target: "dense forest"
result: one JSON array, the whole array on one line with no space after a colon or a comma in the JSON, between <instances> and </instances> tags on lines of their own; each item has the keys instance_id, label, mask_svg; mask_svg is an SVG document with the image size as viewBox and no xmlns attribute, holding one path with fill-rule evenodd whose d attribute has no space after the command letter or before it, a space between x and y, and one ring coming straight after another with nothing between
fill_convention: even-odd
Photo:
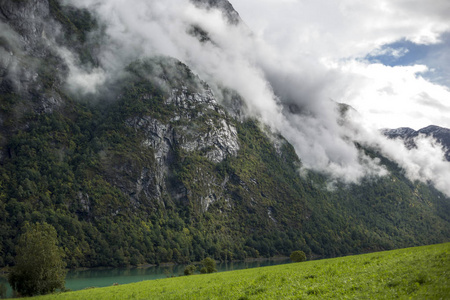
<instances>
[{"instance_id":1,"label":"dense forest","mask_svg":"<svg viewBox=\"0 0 450 300\"><path fill-rule=\"evenodd\" d=\"M239 260L251 257L288 255L295 250L301 250L311 257L329 257L450 241L450 199L430 185L408 180L400 168L373 149L359 147L372 157L377 157L390 172L389 176L366 178L359 184L330 183L329 179L318 173L299 174L302 159L297 157L293 147L281 136L271 133L256 119L236 117L235 112L217 103L209 87L184 64L169 57L143 58L130 64L119 80L108 83L102 96L84 96L69 91L64 84L67 69L59 55L39 41L15 52L23 55L18 64L24 69L33 68L36 75L30 81L17 83L4 73L0 86L0 266L14 265L15 248L25 223L48 223L56 229L60 245L64 250L68 267L124 266L151 263L199 261L208 256L220 260ZM97 46L87 39L87 34L100 26L88 11L62 6L55 0L49 0L48 15L63 29L57 40L76 53L83 64L96 65L95 50ZM3 52L9 53L16 46L6 37L1 37L0 45ZM6 21L23 36L27 32L11 18ZM29 1L11 1L13 6L33 6Z\"/></svg>"}]
</instances>

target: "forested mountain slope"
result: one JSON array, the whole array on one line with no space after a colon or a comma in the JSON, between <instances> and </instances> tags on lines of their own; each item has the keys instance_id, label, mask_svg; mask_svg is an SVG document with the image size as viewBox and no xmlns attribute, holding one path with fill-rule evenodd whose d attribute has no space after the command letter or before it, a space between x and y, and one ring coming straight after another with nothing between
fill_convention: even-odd
<instances>
[{"instance_id":1,"label":"forested mountain slope","mask_svg":"<svg viewBox=\"0 0 450 300\"><path fill-rule=\"evenodd\" d=\"M389 176L365 178L361 184L346 185L336 182L331 186L326 176L317 173L299 174L301 163L292 146L281 136L275 136L255 119L242 117L239 110L240 97L233 91L224 89L230 100L230 106L221 106L209 85L195 74L182 62L166 56L142 57L129 64L118 77L109 79L97 94L72 91L66 84L70 66L67 50L79 59L82 68L96 68L98 44L92 42L91 35L101 33L100 25L89 11L61 5L57 0L21 1L1 0L0 71L0 266L14 265L15 245L25 222L46 222L55 227L69 267L120 266L150 263L195 261L208 256L223 260L262 256L285 255L298 248L313 256L333 256L442 242L450 240L450 199L429 185L409 181L399 167L372 149L364 149L369 156L378 157L390 172Z\"/></svg>"}]
</instances>

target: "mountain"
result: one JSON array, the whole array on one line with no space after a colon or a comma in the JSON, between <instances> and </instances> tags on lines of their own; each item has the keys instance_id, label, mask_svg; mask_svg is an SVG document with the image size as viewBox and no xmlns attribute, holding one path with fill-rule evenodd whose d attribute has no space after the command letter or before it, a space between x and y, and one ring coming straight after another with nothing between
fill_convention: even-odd
<instances>
[{"instance_id":1,"label":"mountain","mask_svg":"<svg viewBox=\"0 0 450 300\"><path fill-rule=\"evenodd\" d=\"M401 138L405 143L409 148L417 147L414 140L421 135L421 136L430 137L434 138L444 148L446 160L450 161L450 129L432 125L431 125L416 131L410 128L387 129L383 130L383 134L392 139Z\"/></svg>"},{"instance_id":2,"label":"mountain","mask_svg":"<svg viewBox=\"0 0 450 300\"><path fill-rule=\"evenodd\" d=\"M294 250L303 250L309 257L328 257L442 242L450 240L450 199L430 185L409 180L399 166L374 149L358 145L367 155L377 159L390 173L385 177L365 177L358 185L332 182L325 175L311 171L300 176L301 159L282 136L272 133L258 120L245 116L241 110L242 98L234 91L225 87L220 91L225 101L220 102L210 84L192 72L189 66L173 58L161 55L137 57L95 91L90 86L95 76L81 82L82 90L70 86L74 69L79 71L100 69L99 49L105 36L102 26L90 10L63 5L57 0L27 1L0 0L0 215L0 266L13 265L18 237L25 222L46 222L55 227L69 267L122 266L150 263L198 261L207 256L222 260L242 259L261 256L288 255ZM216 5L237 17L228 1L205 1L210 6Z\"/></svg>"},{"instance_id":3,"label":"mountain","mask_svg":"<svg viewBox=\"0 0 450 300\"><path fill-rule=\"evenodd\" d=\"M226 17L231 24L237 24L241 22L243 22L242 21L238 13L233 7L231 3L226 0L192 0L191 2L195 4L200 6L204 6L210 9L212 9L211 8L220 10Z\"/></svg>"}]
</instances>

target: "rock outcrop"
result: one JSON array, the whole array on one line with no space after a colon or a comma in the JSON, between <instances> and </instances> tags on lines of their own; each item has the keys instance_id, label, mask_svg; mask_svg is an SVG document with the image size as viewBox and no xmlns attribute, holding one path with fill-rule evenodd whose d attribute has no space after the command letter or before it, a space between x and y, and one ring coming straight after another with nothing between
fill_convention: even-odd
<instances>
[{"instance_id":1,"label":"rock outcrop","mask_svg":"<svg viewBox=\"0 0 450 300\"><path fill-rule=\"evenodd\" d=\"M226 0L190 0L195 4L200 6L204 6L211 9L212 8L221 10L225 16L231 24L238 24L242 21L237 11L235 10L230 2Z\"/></svg>"},{"instance_id":2,"label":"rock outcrop","mask_svg":"<svg viewBox=\"0 0 450 300\"><path fill-rule=\"evenodd\" d=\"M200 153L214 164L218 164L230 156L236 156L240 148L237 131L229 116L219 104L210 88L197 77L190 75L191 79L186 78L186 83L190 83L190 87L183 85L168 92L164 101L164 105L174 107L170 117L166 122L150 115L135 116L126 120L126 125L143 134L142 145L153 151L155 161L154 180L144 180L138 177L137 181L148 183L145 185L139 184L140 188L145 191L151 190L155 192L154 197L161 198L165 191L169 191L177 201L188 198L188 190L182 186L169 187L167 183L170 176L171 168L177 152L181 151L185 153ZM199 200L204 210L223 193L217 191L221 184L216 177L210 174L199 174L201 184L206 186ZM184 71L184 66L171 59L164 60L160 58L157 63L166 66L160 69L176 69L177 79ZM175 80L170 73L162 76L165 80L164 86L171 86ZM148 184L153 184L156 186L152 188ZM197 172L203 173L202 169ZM168 68L167 63L172 66Z\"/></svg>"},{"instance_id":3,"label":"rock outcrop","mask_svg":"<svg viewBox=\"0 0 450 300\"><path fill-rule=\"evenodd\" d=\"M55 109L61 106L63 101L57 90L61 85L63 77L67 68L63 59L59 57L55 49L55 37L59 34L60 26L51 16L49 2L45 0L41 1L36 0L30 1L18 1L0 0L0 92L7 94L15 93L20 95L22 99L33 103L32 109L38 113L50 113ZM57 69L58 73L48 67L49 63ZM30 108L24 106L24 111Z\"/></svg>"}]
</instances>

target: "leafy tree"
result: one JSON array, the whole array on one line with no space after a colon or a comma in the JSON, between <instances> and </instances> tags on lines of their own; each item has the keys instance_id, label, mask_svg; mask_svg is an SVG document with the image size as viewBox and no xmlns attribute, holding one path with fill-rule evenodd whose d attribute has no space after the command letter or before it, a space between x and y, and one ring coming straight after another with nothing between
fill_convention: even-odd
<instances>
[{"instance_id":1,"label":"leafy tree","mask_svg":"<svg viewBox=\"0 0 450 300\"><path fill-rule=\"evenodd\" d=\"M210 273L217 272L215 260L209 257L207 257L201 261L201 263L203 266L200 270L200 271L202 274L206 273Z\"/></svg>"},{"instance_id":2,"label":"leafy tree","mask_svg":"<svg viewBox=\"0 0 450 300\"><path fill-rule=\"evenodd\" d=\"M291 253L290 258L293 262L302 262L306 260L306 254L302 251L301 251L298 250Z\"/></svg>"},{"instance_id":3,"label":"leafy tree","mask_svg":"<svg viewBox=\"0 0 450 300\"><path fill-rule=\"evenodd\" d=\"M63 260L63 251L57 245L57 235L54 227L46 223L30 225L27 223L25 226L25 233L20 237L17 249L16 264L9 275L8 280L13 289L21 295L26 296L40 295L54 292L57 288L64 289L66 272Z\"/></svg>"},{"instance_id":4,"label":"leafy tree","mask_svg":"<svg viewBox=\"0 0 450 300\"><path fill-rule=\"evenodd\" d=\"M5 284L1 283L0 286L0 299L2 299L6 298L7 290L7 288Z\"/></svg>"},{"instance_id":5,"label":"leafy tree","mask_svg":"<svg viewBox=\"0 0 450 300\"><path fill-rule=\"evenodd\" d=\"M189 275L193 275L197 268L196 266L191 264L191 265L186 266L184 270L184 274L187 276Z\"/></svg>"}]
</instances>

